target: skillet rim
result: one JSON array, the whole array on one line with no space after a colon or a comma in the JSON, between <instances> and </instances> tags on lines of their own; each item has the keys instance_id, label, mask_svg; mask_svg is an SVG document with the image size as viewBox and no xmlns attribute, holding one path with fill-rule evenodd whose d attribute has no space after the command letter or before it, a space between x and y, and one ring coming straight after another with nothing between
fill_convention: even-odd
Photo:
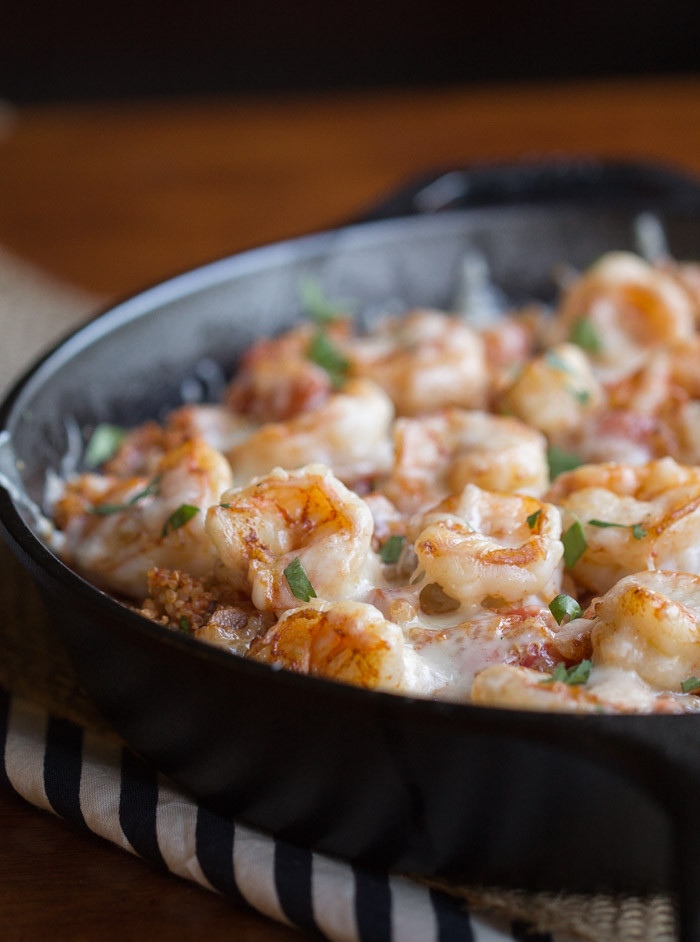
<instances>
[{"instance_id":1,"label":"skillet rim","mask_svg":"<svg viewBox=\"0 0 700 942\"><path fill-rule=\"evenodd\" d=\"M543 724L547 724L551 733L566 732L571 720L615 736L633 723L637 731L652 724L661 732L666 724L685 722L695 714L585 714L560 711L538 711L438 700L363 688L311 675L301 674L243 658L174 631L143 617L69 568L26 524L9 492L0 485L0 529L11 550L36 581L46 585L46 577L93 608L103 608L109 617L121 620L136 633L213 663L219 669L242 671L269 683L280 683L352 701L359 698L393 710L426 712L426 718L448 719L457 725L506 727L518 717L528 728L533 724L532 734L541 737ZM252 260L263 268L271 256L285 256L293 248L298 261L315 256L319 248L356 231L380 233L382 229L415 224L425 226L428 218L442 230L445 219L513 211L513 204L504 204L447 209L437 214L363 220L252 247L178 272L117 299L57 340L48 350L38 356L14 381L0 403L0 433L9 432L8 423L23 391L52 359L64 353L69 361L74 340L88 338L78 349L82 350L134 318L146 317L161 303L183 298L205 287L213 287L234 277L239 266L245 269L242 273L254 271L259 267L245 268ZM566 210L577 204L582 212L595 213L596 208L578 200L551 199L516 207L522 209L545 206L549 211ZM695 216L694 206L679 206L673 199L660 201L660 208ZM620 208L627 201L615 201L611 208ZM203 285L196 284L205 276L214 274Z\"/></svg>"}]
</instances>

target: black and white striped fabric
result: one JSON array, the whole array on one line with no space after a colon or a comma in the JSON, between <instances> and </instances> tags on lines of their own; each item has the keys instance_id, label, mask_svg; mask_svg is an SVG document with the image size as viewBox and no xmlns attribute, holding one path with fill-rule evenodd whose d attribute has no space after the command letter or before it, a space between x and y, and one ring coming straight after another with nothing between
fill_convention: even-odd
<instances>
[{"instance_id":1,"label":"black and white striped fabric","mask_svg":"<svg viewBox=\"0 0 700 942\"><path fill-rule=\"evenodd\" d=\"M461 902L401 876L377 874L289 845L210 812L130 751L68 721L52 716L33 704L9 696L0 687L0 781L33 804L89 830L171 872L252 907L269 917L335 942L508 942L527 939L531 942L566 942L563 938L535 932L525 925L500 923L471 915Z\"/></svg>"}]
</instances>

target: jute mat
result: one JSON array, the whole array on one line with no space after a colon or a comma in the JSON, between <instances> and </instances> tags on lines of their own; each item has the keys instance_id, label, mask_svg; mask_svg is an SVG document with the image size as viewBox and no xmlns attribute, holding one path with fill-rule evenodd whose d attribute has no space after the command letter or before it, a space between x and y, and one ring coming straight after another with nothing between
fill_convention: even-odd
<instances>
[{"instance_id":1,"label":"jute mat","mask_svg":"<svg viewBox=\"0 0 700 942\"><path fill-rule=\"evenodd\" d=\"M108 735L114 735L81 685L53 627L32 580L0 542L0 594L4 616L0 621L0 683L9 691L31 699L55 713ZM441 882L436 886L468 901L472 909L488 911L536 925L541 932L555 932L591 942L672 942L676 939L672 904L668 897L657 896L649 898L590 896L559 893L527 893L516 890L457 886ZM57 282L23 262L0 250L0 325L4 342L0 348L0 393L4 392L13 380L32 359L98 308L100 300Z\"/></svg>"}]
</instances>

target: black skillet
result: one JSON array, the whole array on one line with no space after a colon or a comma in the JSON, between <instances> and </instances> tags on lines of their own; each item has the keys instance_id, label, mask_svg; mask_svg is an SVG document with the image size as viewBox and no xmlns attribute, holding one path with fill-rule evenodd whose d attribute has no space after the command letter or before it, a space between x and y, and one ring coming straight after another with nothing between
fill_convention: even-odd
<instances>
[{"instance_id":1,"label":"black skillet","mask_svg":"<svg viewBox=\"0 0 700 942\"><path fill-rule=\"evenodd\" d=\"M0 489L0 523L11 547L41 585L84 685L125 740L167 774L222 811L293 842L370 865L493 885L585 891L678 891L684 942L700 940L700 716L570 716L488 709L364 691L244 661L143 620L68 570L46 547L8 492ZM475 248L488 258L494 280L512 301L553 296L552 270L563 261L582 268L607 249L634 248L633 225L640 211L652 211L663 223L672 255L700 257L700 184L660 167L584 161L466 169L431 174L390 197L359 224L243 253L175 278L118 305L59 345L21 379L0 408L0 423L12 439L0 447L0 466L20 490L40 500L46 471L58 469L74 423L85 430L102 420L131 425L181 402L182 382L191 391L216 361L227 372L251 339L281 329L300 316L296 292L301 275L317 275L329 295L356 298L369 321L384 304L449 306L464 253Z\"/></svg>"}]
</instances>

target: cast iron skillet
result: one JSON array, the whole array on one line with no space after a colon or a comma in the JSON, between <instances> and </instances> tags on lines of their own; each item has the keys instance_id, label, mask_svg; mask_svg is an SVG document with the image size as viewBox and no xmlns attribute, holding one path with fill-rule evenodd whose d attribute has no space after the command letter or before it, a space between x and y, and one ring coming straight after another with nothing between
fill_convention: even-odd
<instances>
[{"instance_id":1,"label":"cast iron skillet","mask_svg":"<svg viewBox=\"0 0 700 942\"><path fill-rule=\"evenodd\" d=\"M0 489L0 524L12 548L43 588L82 681L113 725L136 750L212 806L292 842L363 863L484 884L583 891L680 891L683 940L700 939L700 854L700 716L570 716L488 709L364 691L244 661L143 620L68 570L44 545L12 497ZM301 274L318 276L331 296L358 298L367 321L386 303L448 307L464 252L476 248L487 256L497 285L514 301L552 295L551 268L563 261L582 267L606 250L633 248L632 223L641 210L654 211L665 225L671 251L678 257L698 257L700 244L700 184L658 167L583 162L453 170L430 175L392 196L370 214L371 221L250 251L179 276L116 306L60 344L19 381L0 409L0 424L9 434L0 461L19 489L39 499L47 469L57 469L68 442L67 415L84 428L106 419L122 424L137 423L181 402L181 384L211 373L211 360L230 371L238 354L257 336L279 330L298 317L297 287Z\"/></svg>"}]
</instances>

